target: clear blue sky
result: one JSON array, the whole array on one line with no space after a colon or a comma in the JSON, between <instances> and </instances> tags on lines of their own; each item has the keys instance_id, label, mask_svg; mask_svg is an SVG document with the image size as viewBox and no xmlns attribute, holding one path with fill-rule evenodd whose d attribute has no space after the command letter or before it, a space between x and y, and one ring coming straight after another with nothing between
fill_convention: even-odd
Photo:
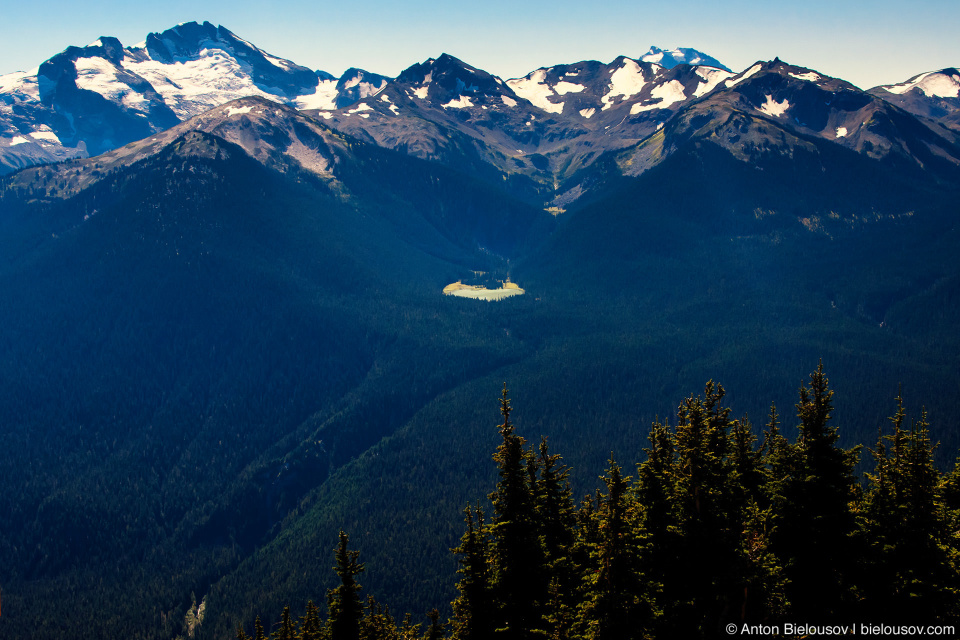
<instances>
[{"instance_id":1,"label":"clear blue sky","mask_svg":"<svg viewBox=\"0 0 960 640\"><path fill-rule=\"evenodd\" d=\"M380 0L352 3L317 0L162 0L158 2L49 0L12 0L0 13L0 74L31 69L69 45L86 45L102 35L116 36L127 46L142 41L148 32L160 31L186 21L209 21L223 26L272 54L337 75L352 66L392 76L411 64L446 52L506 79L523 75L538 67L591 58L607 62L621 54L637 58L653 44L667 49L687 45L714 56L734 70L742 70L757 60L780 59L850 81L863 88L902 81L920 72L960 65L960 0L800 0L787 3L779 0L688 1L681 3L617 0L590 6L582 0L490 0L481 3L391 2Z\"/></svg>"}]
</instances>

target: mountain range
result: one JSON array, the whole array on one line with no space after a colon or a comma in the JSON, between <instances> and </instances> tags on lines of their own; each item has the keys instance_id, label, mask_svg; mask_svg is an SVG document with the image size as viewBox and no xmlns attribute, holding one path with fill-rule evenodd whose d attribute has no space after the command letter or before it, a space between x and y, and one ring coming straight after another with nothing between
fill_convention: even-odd
<instances>
[{"instance_id":1,"label":"mountain range","mask_svg":"<svg viewBox=\"0 0 960 640\"><path fill-rule=\"evenodd\" d=\"M711 57L689 48L665 52L655 47L638 59L620 57L608 64L590 61L538 69L519 79L503 80L447 55L410 66L395 79L353 68L337 79L268 54L219 25L188 23L148 36L144 43L126 48L114 38L103 37L86 47L70 47L43 63L35 72L0 76L0 167L7 171L35 163L98 155L144 138L240 97L259 96L299 109L343 133L425 159L474 163L473 169L530 180L530 189L559 197L562 205L581 184L565 184L573 175L605 153L647 142L647 151L659 148L653 136L679 113L706 102L776 122L781 128L832 141L872 155L924 153L902 147L909 137L894 129L904 125L892 105L913 115L927 131L920 134L931 153L955 163L960 99L960 75L954 68L922 74L902 83L862 91L848 83L778 61L756 64L735 74ZM650 165L640 161L631 171Z\"/></svg>"},{"instance_id":2,"label":"mountain range","mask_svg":"<svg viewBox=\"0 0 960 640\"><path fill-rule=\"evenodd\" d=\"M111 37L63 51L33 71L0 77L0 389L0 576L7 623L22 637L66 638L82 627L90 637L231 638L237 624L321 599L331 580L329 551L345 528L368 564L363 585L394 611L420 612L450 602L462 508L486 496L495 472L488 455L496 444L497 400L508 382L519 429L565 455L577 491L592 492L612 450L642 460L650 423L716 378L743 416L764 416L775 401L790 438L795 386L822 360L837 393L836 419L844 446L874 442L900 392L913 416L925 404L941 467L953 464L960 440L953 418L960 410L960 277L956 198L960 195L959 73L950 68L869 90L775 58L734 73L700 52L686 49L540 68L521 78L504 80L446 54L410 66L394 79L354 68L338 78L272 56L221 27L188 22L127 48ZM520 292L496 303L443 293L511 286ZM195 627L197 602L205 602L206 620Z\"/></svg>"}]
</instances>

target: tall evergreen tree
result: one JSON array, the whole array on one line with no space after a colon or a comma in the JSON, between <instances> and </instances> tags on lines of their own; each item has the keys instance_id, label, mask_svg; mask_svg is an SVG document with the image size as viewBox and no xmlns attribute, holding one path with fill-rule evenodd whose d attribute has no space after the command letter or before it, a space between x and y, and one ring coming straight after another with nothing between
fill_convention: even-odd
<instances>
[{"instance_id":1,"label":"tall evergreen tree","mask_svg":"<svg viewBox=\"0 0 960 640\"><path fill-rule=\"evenodd\" d=\"M901 398L897 397L897 413L892 418L893 434L879 436L877 448L873 453L876 469L869 475L861 525L868 552L864 572L860 582L866 609L865 614L878 621L899 622L925 618L936 619L959 614L957 603L958 588L956 555L950 544L947 514L940 497L941 477L934 464L926 413L908 430L903 427L906 412Z\"/></svg>"},{"instance_id":2,"label":"tall evergreen tree","mask_svg":"<svg viewBox=\"0 0 960 640\"><path fill-rule=\"evenodd\" d=\"M561 638L566 636L572 623L576 608L582 599L580 576L574 553L576 538L576 517L571 488L568 481L568 469L562 465L560 454L550 454L546 438L542 438L537 456L539 475L534 481L535 511L539 537L543 545L545 568L547 573L546 616L551 637Z\"/></svg>"},{"instance_id":3,"label":"tall evergreen tree","mask_svg":"<svg viewBox=\"0 0 960 640\"><path fill-rule=\"evenodd\" d=\"M810 386L801 385L797 408L799 436L786 460L777 461L783 476L774 479L779 495L774 496L780 516L771 549L785 562L785 575L788 580L787 593L792 613L808 620L841 620L841 612L848 611L855 596L850 582L856 549L851 543L856 521L851 504L855 499L857 482L852 471L858 459L860 446L846 451L838 446L838 428L830 424L833 394L821 362L810 378Z\"/></svg>"},{"instance_id":4,"label":"tall evergreen tree","mask_svg":"<svg viewBox=\"0 0 960 640\"><path fill-rule=\"evenodd\" d=\"M310 599L306 606L304 616L300 618L300 626L298 634L298 640L321 640L323 633L323 627L319 615L319 609Z\"/></svg>"},{"instance_id":5,"label":"tall evergreen tree","mask_svg":"<svg viewBox=\"0 0 960 640\"><path fill-rule=\"evenodd\" d=\"M597 512L599 539L594 547L588 574L584 604L581 609L578 630L584 638L592 640L627 640L646 637L651 628L655 614L654 602L656 585L650 581L644 573L643 560L647 550L647 541L642 531L636 506L628 493L629 478L623 477L619 466L612 459L604 480L607 490Z\"/></svg>"},{"instance_id":6,"label":"tall evergreen tree","mask_svg":"<svg viewBox=\"0 0 960 640\"><path fill-rule=\"evenodd\" d=\"M339 534L339 541L335 556L336 560L334 569L340 580L340 584L327 592L328 609L327 632L330 640L359 640L360 628L360 621L363 615L363 607L360 597L361 586L357 581L357 576L365 570L363 564L358 562L359 551L348 550L349 537L341 530Z\"/></svg>"},{"instance_id":7,"label":"tall evergreen tree","mask_svg":"<svg viewBox=\"0 0 960 640\"><path fill-rule=\"evenodd\" d=\"M493 457L498 466L499 480L496 490L490 496L494 511L491 532L491 556L492 572L491 581L495 594L494 631L496 636L504 638L525 638L544 627L543 615L548 585L545 573L545 561L535 517L535 503L529 465L532 454L525 449L525 440L517 434L510 420L511 406L505 384L501 399L502 424L498 428L502 441Z\"/></svg>"},{"instance_id":8,"label":"tall evergreen tree","mask_svg":"<svg viewBox=\"0 0 960 640\"><path fill-rule=\"evenodd\" d=\"M271 640L295 640L297 636L295 628L291 619L289 606L285 606L282 613L279 627L271 635Z\"/></svg>"},{"instance_id":9,"label":"tall evergreen tree","mask_svg":"<svg viewBox=\"0 0 960 640\"><path fill-rule=\"evenodd\" d=\"M461 538L460 545L451 550L458 555L460 580L457 586L460 595L452 602L453 616L451 623L454 640L489 640L492 636L492 618L493 608L489 569L488 539L483 512L479 505L474 510L468 505L465 511L466 531Z\"/></svg>"}]
</instances>

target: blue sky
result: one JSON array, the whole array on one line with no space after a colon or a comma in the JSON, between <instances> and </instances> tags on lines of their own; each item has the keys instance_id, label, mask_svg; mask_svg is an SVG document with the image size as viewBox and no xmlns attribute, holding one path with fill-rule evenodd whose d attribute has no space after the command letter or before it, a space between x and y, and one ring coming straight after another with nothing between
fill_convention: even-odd
<instances>
[{"instance_id":1,"label":"blue sky","mask_svg":"<svg viewBox=\"0 0 960 640\"><path fill-rule=\"evenodd\" d=\"M620 54L637 57L654 44L663 48L694 47L719 59L734 70L742 70L756 60L777 58L850 81L863 88L902 81L919 72L960 65L960 3L956 0L915 0L909 4L900 0L807 0L800 2L737 0L722 3L691 0L681 3L612 0L589 6L584 1L492 0L483 3L391 2L376 0L358 3L288 0L174 0L145 3L115 0L81 3L71 0L16 0L0 13L0 74L31 69L69 45L86 45L102 35L113 35L127 46L142 41L148 32L160 31L186 21L209 21L223 26L270 53L338 75L351 65L394 77L407 66L444 52L505 78L521 76L538 67L593 58L607 63Z\"/></svg>"}]
</instances>

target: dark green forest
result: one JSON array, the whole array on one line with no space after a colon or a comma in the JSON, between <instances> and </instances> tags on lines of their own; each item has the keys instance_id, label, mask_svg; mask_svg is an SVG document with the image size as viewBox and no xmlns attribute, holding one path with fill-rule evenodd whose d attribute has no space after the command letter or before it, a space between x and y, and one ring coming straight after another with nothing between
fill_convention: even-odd
<instances>
[{"instance_id":1,"label":"dark green forest","mask_svg":"<svg viewBox=\"0 0 960 640\"><path fill-rule=\"evenodd\" d=\"M495 491L465 508L464 528L458 545L450 550L458 559L457 593L445 622L434 608L424 618L396 614L362 589L365 567L342 530L334 553L336 584L326 592L326 614L310 599L299 618L286 606L279 617L266 615L236 627L236 639L320 640L542 638L560 639L711 638L759 625L780 629L786 620L822 625L949 626L960 622L960 463L944 473L936 467L927 413L910 417L898 396L872 447L842 448L834 418L834 394L821 364L800 388L792 427L773 405L761 430L744 417L734 418L721 385L708 381L702 393L682 400L673 420L653 422L642 458L629 476L612 454L597 490L576 501L562 456L551 452L546 438L531 444L516 431L506 384L500 402L499 444L493 455L497 476ZM868 458L870 471L859 477L855 470L860 456Z\"/></svg>"}]
</instances>

